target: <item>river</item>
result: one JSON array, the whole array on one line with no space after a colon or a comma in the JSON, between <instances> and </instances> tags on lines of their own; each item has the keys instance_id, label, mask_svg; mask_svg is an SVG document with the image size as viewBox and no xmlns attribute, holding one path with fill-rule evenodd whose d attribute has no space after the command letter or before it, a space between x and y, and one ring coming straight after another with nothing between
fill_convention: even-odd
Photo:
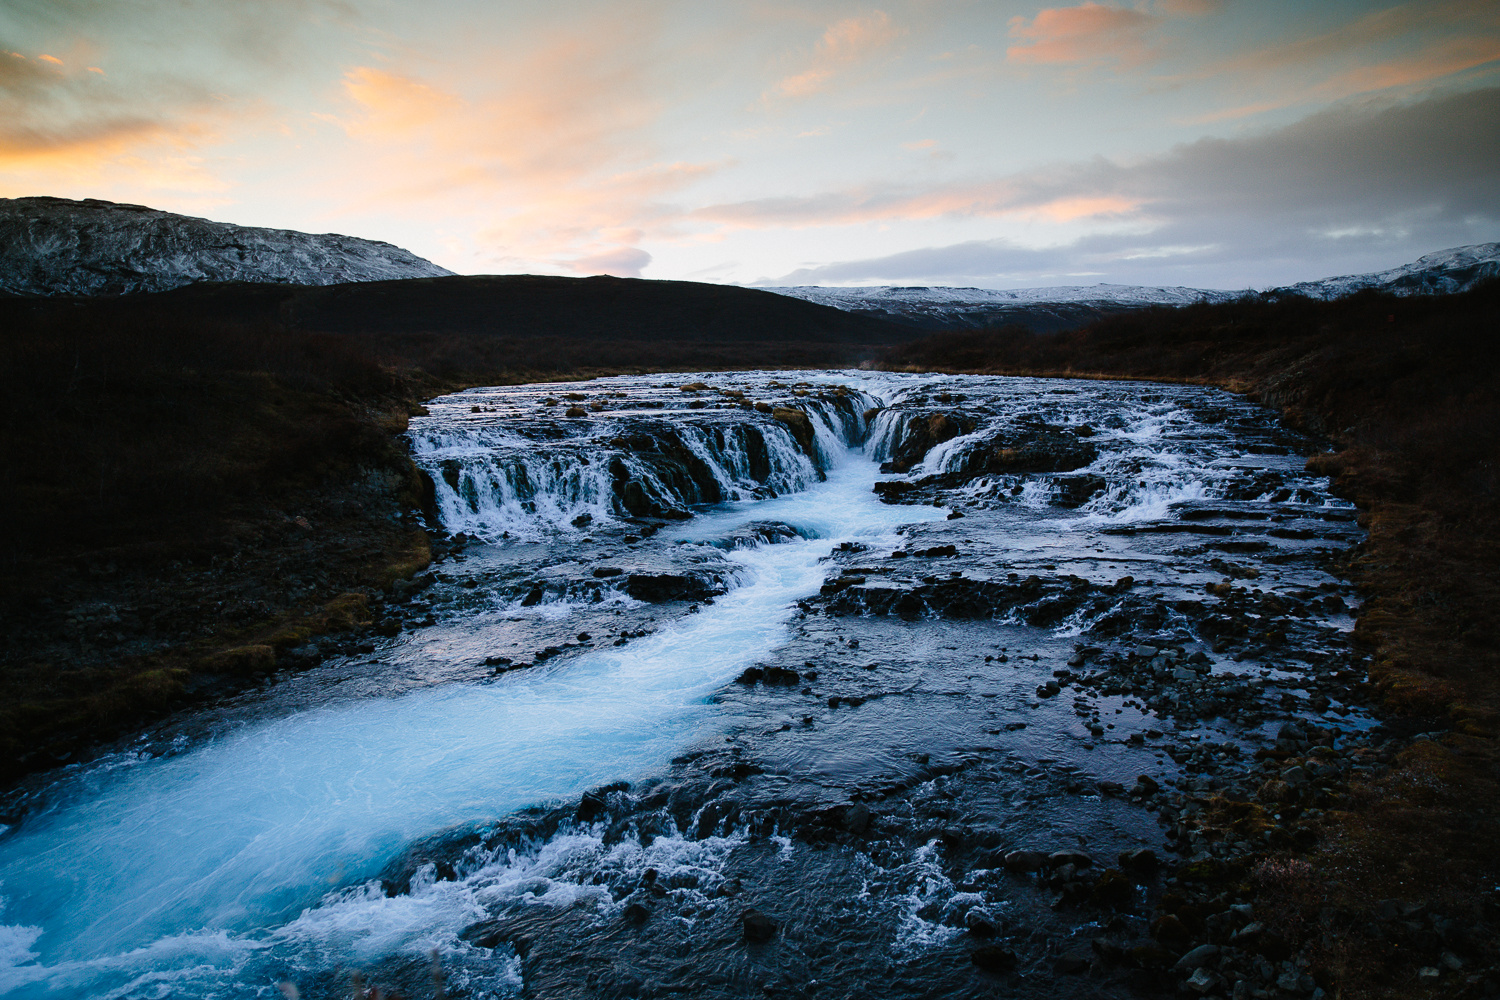
<instances>
[{"instance_id":1,"label":"river","mask_svg":"<svg viewBox=\"0 0 1500 1000\"><path fill-rule=\"evenodd\" d=\"M977 945L1002 939L1017 957L1016 995L1129 995L1129 980L1057 980L1055 957L1105 925L1104 917L1054 910L1048 885L1007 875L996 858L1019 847L1114 854L1163 847L1161 822L1122 792L1143 772L1162 782L1193 780L1171 746L1252 752L1292 718L1356 734L1370 723L1337 682L1349 663L1350 592L1334 570L1359 533L1352 510L1301 468L1312 443L1280 427L1269 412L1219 390L1150 384L837 372L753 372L646 376L472 390L432 401L408 434L456 552L388 603L402 629L361 652L309 647L314 665L236 703L172 722L32 790L22 819L0 835L0 994L14 997L346 997L352 983L413 996L988 995L995 974L970 960ZM765 913L767 942L746 931L745 912Z\"/></svg>"}]
</instances>

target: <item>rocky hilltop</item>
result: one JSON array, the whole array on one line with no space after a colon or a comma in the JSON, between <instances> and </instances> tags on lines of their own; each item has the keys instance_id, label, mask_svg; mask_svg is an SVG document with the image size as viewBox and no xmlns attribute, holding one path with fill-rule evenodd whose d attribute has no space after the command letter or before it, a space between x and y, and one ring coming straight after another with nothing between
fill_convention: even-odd
<instances>
[{"instance_id":1,"label":"rocky hilltop","mask_svg":"<svg viewBox=\"0 0 1500 1000\"><path fill-rule=\"evenodd\" d=\"M1443 250L1425 255L1414 262L1376 273L1342 276L1301 283L1269 290L1268 295L1292 294L1329 301L1365 289L1374 289L1402 296L1425 294L1450 294L1466 291L1482 281L1500 276L1500 243L1487 243Z\"/></svg>"},{"instance_id":2,"label":"rocky hilltop","mask_svg":"<svg viewBox=\"0 0 1500 1000\"><path fill-rule=\"evenodd\" d=\"M88 199L80 201L51 197L0 199L0 291L26 296L99 295L162 291L198 282L221 281L316 285L451 275L449 271L392 244L334 234L313 235L293 231L239 226L175 214L141 206Z\"/></svg>"}]
</instances>

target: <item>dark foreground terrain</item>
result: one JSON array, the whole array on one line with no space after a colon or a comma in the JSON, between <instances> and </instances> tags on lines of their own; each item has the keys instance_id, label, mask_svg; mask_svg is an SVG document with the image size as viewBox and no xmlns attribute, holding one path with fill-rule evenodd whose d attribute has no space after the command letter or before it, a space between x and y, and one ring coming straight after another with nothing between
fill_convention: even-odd
<instances>
[{"instance_id":1,"label":"dark foreground terrain","mask_svg":"<svg viewBox=\"0 0 1500 1000\"><path fill-rule=\"evenodd\" d=\"M1261 302L1140 312L1069 333L1038 335L1012 330L946 335L901 345L888 328L796 302L807 313L754 313L749 299L687 306L653 326L663 300L621 305L618 283L600 286L588 315L550 326L552 288L508 328L475 306L426 323L441 301L423 280L369 307L336 302L337 290L206 289L116 302L5 303L5 540L3 688L6 777L49 767L191 701L217 697L291 669L312 638L326 654L354 653L404 629L397 582L464 545L433 531L433 491L395 436L433 395L470 385L577 379L617 372L844 366L872 360L894 369L1158 379L1228 386L1281 409L1291 428L1327 437L1338 449L1308 463L1358 505L1368 536L1347 571L1364 597L1354 635L1368 655L1372 695L1388 718L1379 741L1326 747L1327 735L1294 726L1257 760L1240 765L1226 749L1177 751L1206 778L1197 795L1124 782L1120 793L1167 810L1183 843L1231 845L1173 874L1181 888L1159 897L1148 936L1164 950L1109 959L1157 971L1137 985L1175 989L1177 957L1204 945L1225 949L1253 923L1278 954L1304 959L1284 993L1303 996L1308 981L1336 996L1482 996L1494 990L1492 945L1473 936L1496 920L1494 857L1500 856L1496 742L1500 705L1496 506L1500 379L1496 363L1497 287L1445 298ZM1142 652L1126 644L1081 658L1092 689L1139 691ZM1063 898L1107 907L1110 886L1064 857L1034 860ZM900 616L900 609L871 607L857 567L818 604L836 612ZM1204 590L1242 624L1261 619L1228 569ZM842 813L808 821L854 832L869 820ZM601 803L611 813L668 807L646 799ZM1332 694L1360 683L1337 668L1325 680ZM925 450L964 428L931 424ZM1271 811L1316 811L1316 821L1281 821ZM1027 606L1046 594L997 597ZM1101 948L1130 942L1121 928Z\"/></svg>"},{"instance_id":2,"label":"dark foreground terrain","mask_svg":"<svg viewBox=\"0 0 1500 1000\"><path fill-rule=\"evenodd\" d=\"M693 283L517 277L419 279L343 286L199 285L164 293L93 299L0 298L0 368L8 390L3 405L0 612L6 622L0 654L0 778L48 767L188 700L241 686L274 669L273 651L297 645L313 633L371 627L370 598L426 564L431 554L423 517L426 487L397 438L422 400L462 386L590 377L617 372L856 365L911 332L771 293Z\"/></svg>"}]
</instances>

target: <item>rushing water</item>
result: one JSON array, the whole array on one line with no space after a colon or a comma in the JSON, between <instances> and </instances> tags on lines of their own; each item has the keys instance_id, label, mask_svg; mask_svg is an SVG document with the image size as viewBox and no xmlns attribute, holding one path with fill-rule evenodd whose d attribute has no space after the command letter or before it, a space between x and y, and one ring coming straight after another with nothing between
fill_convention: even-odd
<instances>
[{"instance_id":1,"label":"rushing water","mask_svg":"<svg viewBox=\"0 0 1500 1000\"><path fill-rule=\"evenodd\" d=\"M1254 515L1280 531L1224 551L1292 553L1272 571L1305 588L1328 579L1292 559L1324 538L1297 526L1347 521L1263 414L1211 390L954 378L746 373L475 390L434 401L410 432L414 456L432 476L444 526L484 540L415 606L439 624L397 637L356 671L383 680L375 698L336 694L355 661L330 661L312 695L173 752L118 753L62 774L0 843L0 994L28 996L274 996L280 982L337 994L333 970L402 961L408 990L433 954L453 995L505 995L520 989L526 969L512 938L473 930L523 904L556 915L550 934L593 941L658 872L673 872L681 907L670 932L684 943L739 884L727 871L753 857L798 857L794 843L704 804L747 773L780 775L765 802L847 802L847 789L940 753L1000 733L990 756L1047 745L1083 762L1096 745L1075 719L1030 702L1031 733L999 728L1004 704L1022 705L1035 677L980 678L962 657L1020 640L1049 655L1120 613L1118 601L1079 603L1040 626L1034 609L950 630L927 565L903 583L908 550L952 539L971 553L947 578L1011 580L1044 566L1080 586L1111 587L1125 568L1183 589L1215 578L1206 550L1166 549L1137 530ZM764 868L847 888L856 933L819 929L828 944L884 935L887 961L912 962L952 945L958 903L978 901L922 846L882 865L855 851L826 871L827 859ZM662 792L659 834L620 839L589 818L521 840L500 834L508 818L619 781L644 789L728 740L735 756L680 809ZM870 618L863 644L808 617L807 600L832 594L859 612L917 599L916 626ZM641 972L568 984L574 995L651 993L670 981ZM756 977L717 940L692 945L732 994ZM486 677L471 667L493 649L546 645L533 666ZM780 701L729 684L749 668L788 664ZM933 502L886 504L871 485L898 481L948 490ZM1028 471L997 436L1019 433L1041 456ZM415 843L456 836L448 855L407 863ZM847 668L846 711L814 689ZM1101 746L1094 772L1129 774L1133 760L1108 761ZM639 949L603 936L588 959ZM941 412L969 422L926 442ZM880 473L880 465L917 449L907 474ZM1319 634L1332 643L1346 625L1332 615ZM871 976L834 960L823 975ZM1118 818L1119 835L1139 838L1139 822Z\"/></svg>"}]
</instances>

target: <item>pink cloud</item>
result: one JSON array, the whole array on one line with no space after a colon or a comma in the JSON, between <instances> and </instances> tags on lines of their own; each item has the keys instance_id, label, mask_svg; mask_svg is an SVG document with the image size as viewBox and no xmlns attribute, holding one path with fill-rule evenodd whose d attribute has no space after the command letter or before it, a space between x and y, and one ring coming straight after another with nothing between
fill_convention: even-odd
<instances>
[{"instance_id":1,"label":"pink cloud","mask_svg":"<svg viewBox=\"0 0 1500 1000\"><path fill-rule=\"evenodd\" d=\"M1150 51L1143 35L1159 21L1156 17L1136 9L1088 2L1079 6L1043 9L1029 23L1022 17L1012 18L1009 35L1018 42L1006 50L1008 58L1020 62L1038 64L1064 64L1097 62L1111 60L1129 64L1143 61Z\"/></svg>"},{"instance_id":2,"label":"pink cloud","mask_svg":"<svg viewBox=\"0 0 1500 1000\"><path fill-rule=\"evenodd\" d=\"M933 220L938 218L1029 217L1064 222L1087 218L1118 218L1142 211L1147 199L1107 190L1114 168L1094 166L1086 184L1094 189L1077 190L1082 184L1074 170L941 184L926 189L903 187L878 187L832 191L808 197L764 199L706 207L691 213L695 219L719 225L726 230L786 227L794 228Z\"/></svg>"}]
</instances>

